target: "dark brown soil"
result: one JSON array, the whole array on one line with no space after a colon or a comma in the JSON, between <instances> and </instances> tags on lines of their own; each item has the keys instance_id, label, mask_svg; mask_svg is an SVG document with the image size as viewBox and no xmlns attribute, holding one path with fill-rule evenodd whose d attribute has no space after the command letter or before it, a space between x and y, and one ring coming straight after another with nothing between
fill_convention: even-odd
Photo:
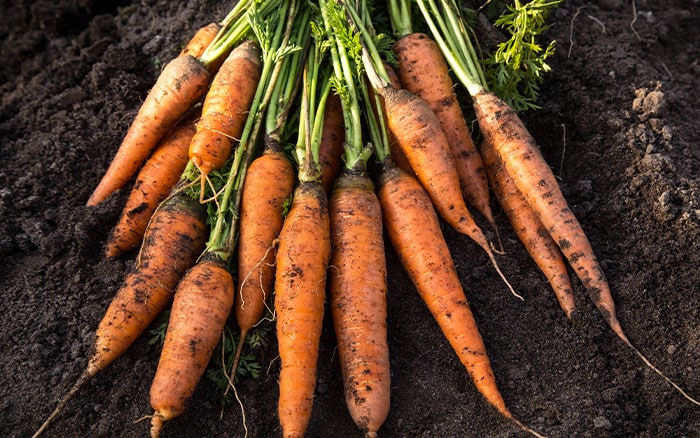
<instances>
[{"instance_id":1,"label":"dark brown soil","mask_svg":"<svg viewBox=\"0 0 700 438\"><path fill-rule=\"evenodd\" d=\"M97 323L135 256L105 261L102 245L127 196L123 192L96 208L84 207L162 63L172 58L197 27L225 14L228 2L193 0L189 2L113 0L21 0L0 2L0 292L4 306L0 318L0 436L25 438L33 433L84 368ZM589 236L610 281L622 324L633 342L694 397L700 397L700 143L697 127L700 111L700 5L697 0L647 1L569 0L555 13L549 34L559 45L541 98L542 109L522 115L561 182L562 189ZM506 402L523 422L551 437L700 437L700 408L688 402L648 368L611 333L576 281L578 311L574 325L566 322L546 282L522 249L500 211L498 217L507 254L497 260L525 301L511 297L478 246L444 227ZM525 436L484 403L414 290L392 251L388 249L389 283L389 339L392 357L392 408L381 437L487 437ZM145 336L123 357L79 392L47 432L46 437L135 437L148 435L148 395L159 352ZM322 340L317 391L308 437L360 437L345 408L333 332L327 320ZM165 426L164 437L244 436L241 411L234 403L222 411L210 382L202 381L185 414ZM276 410L278 363L273 352L262 360L267 372L258 380L244 380L239 387L250 437L279 436Z\"/></svg>"}]
</instances>

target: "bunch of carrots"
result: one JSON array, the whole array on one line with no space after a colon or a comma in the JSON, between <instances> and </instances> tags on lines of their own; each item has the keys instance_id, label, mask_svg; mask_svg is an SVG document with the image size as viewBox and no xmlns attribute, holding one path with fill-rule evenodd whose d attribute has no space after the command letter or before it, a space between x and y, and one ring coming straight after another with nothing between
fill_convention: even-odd
<instances>
[{"instance_id":1,"label":"bunch of carrots","mask_svg":"<svg viewBox=\"0 0 700 438\"><path fill-rule=\"evenodd\" d=\"M105 257L117 257L138 249L136 261L97 329L93 353L82 375L37 432L39 436L84 383L122 355L167 306L171 307L168 328L151 390L151 436L158 437L164 424L182 414L230 320L235 320L240 335L227 371L227 390L234 389L246 338L269 313L275 318L280 361L278 417L284 437L303 436L311 416L324 305L328 299L335 329L348 410L366 437L376 437L389 412L390 378L387 332L385 233L411 280L479 391L496 410L522 430L542 436L513 415L501 395L486 350L440 227L441 220L475 242L486 254L504 285L519 297L498 267L496 244L488 240L469 209L473 207L499 237L491 206L491 189L531 257L546 276L567 318L574 310L573 288L567 269L567 261L614 333L649 366L695 404L699 404L649 362L626 336L616 316L612 294L592 248L533 139L513 108L489 89L470 29L455 0L416 0L420 18L430 33L416 32L411 0L389 0L384 10L390 18L391 28L378 30L371 19L382 6L366 0L240 0L223 20L203 27L161 73L141 107L107 171L86 204L93 207L134 181L126 205L105 246ZM465 88L472 103L482 142L477 149L462 109L454 79Z\"/></svg>"}]
</instances>

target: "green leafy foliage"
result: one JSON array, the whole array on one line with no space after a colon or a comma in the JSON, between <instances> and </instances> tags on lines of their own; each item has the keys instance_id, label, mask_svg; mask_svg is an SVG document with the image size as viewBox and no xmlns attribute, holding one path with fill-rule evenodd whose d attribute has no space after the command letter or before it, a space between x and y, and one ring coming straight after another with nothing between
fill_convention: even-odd
<instances>
[{"instance_id":1,"label":"green leafy foliage","mask_svg":"<svg viewBox=\"0 0 700 438\"><path fill-rule=\"evenodd\" d=\"M535 0L525 3L515 0L513 5L506 5L506 11L496 18L494 25L504 30L510 35L509 39L499 44L497 48L484 62L487 81L490 88L516 110L539 108L536 103L539 93L539 88L544 78L544 74L552 70L546 60L555 52L555 40L544 46L539 43L538 39L547 28L546 21L549 15L563 0Z\"/></svg>"}]
</instances>

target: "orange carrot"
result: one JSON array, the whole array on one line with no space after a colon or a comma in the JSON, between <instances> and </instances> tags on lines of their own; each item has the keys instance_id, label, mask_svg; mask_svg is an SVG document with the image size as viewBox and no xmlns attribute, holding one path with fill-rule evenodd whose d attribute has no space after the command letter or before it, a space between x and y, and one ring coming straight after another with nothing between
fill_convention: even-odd
<instances>
[{"instance_id":1,"label":"orange carrot","mask_svg":"<svg viewBox=\"0 0 700 438\"><path fill-rule=\"evenodd\" d=\"M468 203L475 207L489 222L494 230L498 230L489 204L488 183L484 169L484 163L472 139L454 90L454 84L450 76L449 68L439 47L428 35L416 32L408 34L398 39L392 49L397 56L398 71L403 87L424 100L435 113L446 136L459 178L462 191Z\"/></svg>"},{"instance_id":2,"label":"orange carrot","mask_svg":"<svg viewBox=\"0 0 700 438\"><path fill-rule=\"evenodd\" d=\"M159 203L164 200L183 172L188 161L188 151L189 143L195 131L194 122L194 117L187 117L171 130L156 149L140 171L118 222L113 229L106 244L105 253L107 257L116 257L137 247L141 243L144 232L153 213Z\"/></svg>"},{"instance_id":3,"label":"orange carrot","mask_svg":"<svg viewBox=\"0 0 700 438\"><path fill-rule=\"evenodd\" d=\"M190 161L201 171L202 197L204 196L204 184L208 174L213 170L218 169L224 165L231 153L233 142L240 139L250 106L255 94L261 73L260 49L254 41L247 40L232 51L219 69L206 95L202 110L202 115L197 125L197 131L191 141L189 151Z\"/></svg>"},{"instance_id":4,"label":"orange carrot","mask_svg":"<svg viewBox=\"0 0 700 438\"><path fill-rule=\"evenodd\" d=\"M567 318L570 319L575 307L573 290L564 259L559 249L535 213L530 207L525 199L515 186L512 180L498 160L492 145L484 140L481 145L481 152L489 179L495 195L511 223L516 234L523 244L533 260L545 275L552 287L558 301Z\"/></svg>"},{"instance_id":5,"label":"orange carrot","mask_svg":"<svg viewBox=\"0 0 700 438\"><path fill-rule=\"evenodd\" d=\"M87 202L87 206L96 206L117 190L121 188L129 181L159 142L182 115L205 93L210 77L209 71L194 57L186 55L174 59L164 68L154 86L150 91L124 138L108 169Z\"/></svg>"},{"instance_id":6,"label":"orange carrot","mask_svg":"<svg viewBox=\"0 0 700 438\"><path fill-rule=\"evenodd\" d=\"M150 391L150 402L154 412L151 421L151 437L158 437L164 423L184 413L186 403L193 393L212 356L214 349L219 341L233 302L234 289L232 277L224 265L218 260L204 258L187 272L178 285L174 298L165 340L156 372Z\"/></svg>"},{"instance_id":7,"label":"orange carrot","mask_svg":"<svg viewBox=\"0 0 700 438\"><path fill-rule=\"evenodd\" d=\"M179 56L185 56L189 55L197 58L201 56L209 45L215 38L221 28L220 24L214 22L206 25L197 30L197 31L180 53Z\"/></svg>"},{"instance_id":8,"label":"orange carrot","mask_svg":"<svg viewBox=\"0 0 700 438\"><path fill-rule=\"evenodd\" d=\"M458 173L451 158L447 141L435 114L424 101L412 93L404 89L397 90L390 86L378 90L384 97L388 128L395 136L398 144L408 159L416 175L428 193L440 216L459 232L468 236L478 244L487 254L496 270L513 294L522 299L513 289L500 270L488 242L483 233L472 217L467 208L460 189Z\"/></svg>"},{"instance_id":9,"label":"orange carrot","mask_svg":"<svg viewBox=\"0 0 700 438\"><path fill-rule=\"evenodd\" d=\"M376 437L379 429L387 418L390 404L390 374L386 319L386 265L384 251L381 209L371 181L364 173L346 171L335 183L330 202L331 235L333 248L330 273L331 281L331 307L344 383L346 404L354 421L367 437Z\"/></svg>"},{"instance_id":10,"label":"orange carrot","mask_svg":"<svg viewBox=\"0 0 700 438\"><path fill-rule=\"evenodd\" d=\"M472 95L477 118L485 140L492 144L499 161L513 181L515 186L522 194L569 262L586 289L589 296L613 332L650 368L662 377L692 403L700 405L699 401L691 397L650 362L629 340L623 330L615 312L615 306L611 291L604 273L580 224L569 207L550 168L542 156L535 141L515 111L493 93L484 91Z\"/></svg>"},{"instance_id":11,"label":"orange carrot","mask_svg":"<svg viewBox=\"0 0 700 438\"><path fill-rule=\"evenodd\" d=\"M279 380L280 390L278 413L284 437L302 437L310 419L315 387L318 353L324 310L326 273L331 249L327 198L319 182L301 182L295 191L293 202L280 234L276 260L275 306L277 321L277 334L281 365Z\"/></svg>"},{"instance_id":12,"label":"orange carrot","mask_svg":"<svg viewBox=\"0 0 700 438\"><path fill-rule=\"evenodd\" d=\"M36 437L45 429L83 384L122 355L171 300L178 281L190 267L204 248L207 232L205 209L195 201L183 196L173 196L164 202L156 211L145 233L144 242L135 266L125 279L122 286L110 304L96 331L93 352L86 369L72 388L36 433Z\"/></svg>"},{"instance_id":13,"label":"orange carrot","mask_svg":"<svg viewBox=\"0 0 700 438\"><path fill-rule=\"evenodd\" d=\"M379 178L379 198L387 232L395 250L414 285L472 379L476 387L486 400L504 416L529 432L534 433L513 416L507 407L497 387L496 380L482 339L463 290L429 196L417 180L387 161Z\"/></svg>"},{"instance_id":14,"label":"orange carrot","mask_svg":"<svg viewBox=\"0 0 700 438\"><path fill-rule=\"evenodd\" d=\"M276 142L271 145L269 140L263 154L253 161L248 169L242 194L238 244L238 286L234 305L236 320L241 331L240 339L234 361L234 371L247 333L263 318L266 302L272 295L275 271L274 263L275 257L275 242L283 224L284 204L291 196L294 190L295 178L295 168Z\"/></svg>"},{"instance_id":15,"label":"orange carrot","mask_svg":"<svg viewBox=\"0 0 700 438\"><path fill-rule=\"evenodd\" d=\"M341 104L341 99L336 94L331 94L328 98L326 105L323 125L323 129L319 153L319 161L322 167L322 184L326 193L330 193L332 189L334 181L340 170L342 162L343 143L345 138L345 133L343 116Z\"/></svg>"}]
</instances>

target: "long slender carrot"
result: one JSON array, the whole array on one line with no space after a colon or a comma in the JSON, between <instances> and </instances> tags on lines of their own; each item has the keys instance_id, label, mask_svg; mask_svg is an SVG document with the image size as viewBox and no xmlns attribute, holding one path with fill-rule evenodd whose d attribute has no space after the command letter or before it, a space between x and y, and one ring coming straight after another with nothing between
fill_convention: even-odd
<instances>
[{"instance_id":1,"label":"long slender carrot","mask_svg":"<svg viewBox=\"0 0 700 438\"><path fill-rule=\"evenodd\" d=\"M201 376L204 372L219 341L233 302L234 290L232 277L224 265L217 259L200 261L187 272L178 285L174 298L165 340L156 372L150 391L150 402L154 412L151 421L151 437L158 437L164 423L180 415L185 409L186 401L191 397Z\"/></svg>"},{"instance_id":2,"label":"long slender carrot","mask_svg":"<svg viewBox=\"0 0 700 438\"><path fill-rule=\"evenodd\" d=\"M160 202L164 200L181 175L188 161L188 149L190 141L195 132L194 115L183 120L167 134L139 172L133 187L118 222L113 229L107 241L104 254L108 257L116 257L135 248L141 243L144 232L153 213Z\"/></svg>"},{"instance_id":3,"label":"long slender carrot","mask_svg":"<svg viewBox=\"0 0 700 438\"><path fill-rule=\"evenodd\" d=\"M493 147L490 143L483 141L480 148L488 177L495 195L512 225L515 232L534 261L550 283L560 306L569 320L575 308L574 293L563 256L546 229L520 192L515 186L512 180L498 160Z\"/></svg>"},{"instance_id":4,"label":"long slender carrot","mask_svg":"<svg viewBox=\"0 0 700 438\"><path fill-rule=\"evenodd\" d=\"M213 22L203 26L199 29L197 31L180 52L179 56L184 56L189 55L197 58L201 56L205 50L212 42L221 29L221 24Z\"/></svg>"},{"instance_id":5,"label":"long slender carrot","mask_svg":"<svg viewBox=\"0 0 700 438\"><path fill-rule=\"evenodd\" d=\"M319 343L324 311L326 273L331 251L327 198L322 187L318 182L302 182L295 191L293 202L280 234L276 258L275 305L277 320L277 333L281 366L279 379L280 391L278 413L284 437L302 437L310 419L315 385Z\"/></svg>"},{"instance_id":6,"label":"long slender carrot","mask_svg":"<svg viewBox=\"0 0 700 438\"><path fill-rule=\"evenodd\" d=\"M505 417L535 436L540 436L523 424L509 411L501 395L482 339L470 309L440 227L431 199L417 180L389 163L385 163L379 178L378 193L385 225L392 244L409 276L459 358L469 373L475 385L484 398Z\"/></svg>"},{"instance_id":7,"label":"long slender carrot","mask_svg":"<svg viewBox=\"0 0 700 438\"><path fill-rule=\"evenodd\" d=\"M121 188L129 181L159 142L180 117L206 92L210 77L209 71L194 57L187 55L174 58L161 73L140 108L109 167L87 202L87 206L96 206L117 190Z\"/></svg>"},{"instance_id":8,"label":"long slender carrot","mask_svg":"<svg viewBox=\"0 0 700 438\"><path fill-rule=\"evenodd\" d=\"M54 410L34 436L39 436L79 389L82 385L122 355L171 300L176 286L181 277L194 262L203 249L207 233L206 216L202 206L187 197L176 195L166 200L156 211L145 233L144 242L135 266L125 279L121 287L110 304L96 331L93 351L86 368L75 384Z\"/></svg>"},{"instance_id":9,"label":"long slender carrot","mask_svg":"<svg viewBox=\"0 0 700 438\"><path fill-rule=\"evenodd\" d=\"M484 163L473 141L457 98L447 64L437 44L426 34L415 32L406 35L396 41L392 49L397 54L398 71L403 87L415 94L426 102L436 115L446 136L459 178L462 191L468 203L475 207L488 221L496 232L498 231L489 203L488 183L484 169Z\"/></svg>"},{"instance_id":10,"label":"long slender carrot","mask_svg":"<svg viewBox=\"0 0 700 438\"><path fill-rule=\"evenodd\" d=\"M330 272L331 282L331 299L330 303L336 335L345 391L346 404L354 421L367 437L376 437L379 429L387 418L390 404L390 379L389 352L387 342L386 266L384 250L381 209L371 181L364 173L347 171L336 181L330 201L331 234L333 247Z\"/></svg>"},{"instance_id":11,"label":"long slender carrot","mask_svg":"<svg viewBox=\"0 0 700 438\"><path fill-rule=\"evenodd\" d=\"M220 67L206 95L202 110L202 115L197 124L197 131L191 141L189 151L190 160L201 173L201 195L203 198L206 178L211 171L222 167L231 154L233 143L239 139L258 85L262 67L260 59L260 50L256 42L247 40L235 48Z\"/></svg>"}]
</instances>

